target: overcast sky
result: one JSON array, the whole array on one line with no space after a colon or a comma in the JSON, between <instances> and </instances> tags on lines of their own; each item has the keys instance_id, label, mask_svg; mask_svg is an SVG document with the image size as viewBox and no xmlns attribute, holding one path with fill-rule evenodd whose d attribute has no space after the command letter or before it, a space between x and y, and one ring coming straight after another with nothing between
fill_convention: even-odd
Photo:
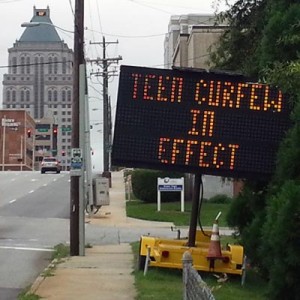
<instances>
[{"instance_id":1,"label":"overcast sky","mask_svg":"<svg viewBox=\"0 0 300 300\"><path fill-rule=\"evenodd\" d=\"M107 57L117 57L121 55L123 59L120 64L163 68L163 46L164 36L168 29L168 24L171 16L192 13L211 14L223 7L217 7L218 0L91 0L85 0L85 46L86 57L92 59L102 56L102 49L100 45L93 45L89 43L102 41L103 34L108 42L120 42L116 45L110 45L107 49ZM24 30L20 25L24 22L29 22L33 15L33 7L40 8L50 7L50 17L54 25L58 26L67 30L73 31L74 11L75 0L0 0L0 74L1 78L0 95L0 108L2 103L2 86L3 74L7 73L8 55L8 48L12 47L14 42L19 39ZM92 134L92 146L95 150L93 161L95 168L101 170L102 144L102 133L96 131L101 130L101 126L94 126ZM91 108L98 109L91 112L92 123L102 122L101 100L91 99L90 104ZM92 77L89 81L89 93L94 97L102 98L99 92L102 88L98 82L101 78ZM113 110L116 104L118 77L110 79L109 91L111 96ZM73 47L72 34L57 30L61 38L65 40L71 49ZM96 71L97 67L88 66L90 70Z\"/></svg>"}]
</instances>

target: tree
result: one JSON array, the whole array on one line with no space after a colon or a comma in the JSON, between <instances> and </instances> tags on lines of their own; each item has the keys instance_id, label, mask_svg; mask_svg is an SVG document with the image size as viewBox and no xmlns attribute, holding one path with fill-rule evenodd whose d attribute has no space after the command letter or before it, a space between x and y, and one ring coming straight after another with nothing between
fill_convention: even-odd
<instances>
[{"instance_id":1,"label":"tree","mask_svg":"<svg viewBox=\"0 0 300 300\"><path fill-rule=\"evenodd\" d=\"M300 263L299 257L300 215L300 186L300 130L299 126L300 116L300 37L299 33L300 23L300 4L298 0L254 0L250 1L239 0L225 13L219 17L227 19L229 26L222 37L217 49L212 55L212 60L216 68L227 69L240 72L255 77L259 80L277 86L285 93L289 95L290 105L294 108L291 117L293 121L293 126L282 143L278 152L275 175L268 182L246 181L243 193L234 201L228 216L231 225L239 228L246 252L269 278L269 299L298 299L300 292L300 280L298 274ZM260 202L261 205L254 205Z\"/></svg>"}]
</instances>

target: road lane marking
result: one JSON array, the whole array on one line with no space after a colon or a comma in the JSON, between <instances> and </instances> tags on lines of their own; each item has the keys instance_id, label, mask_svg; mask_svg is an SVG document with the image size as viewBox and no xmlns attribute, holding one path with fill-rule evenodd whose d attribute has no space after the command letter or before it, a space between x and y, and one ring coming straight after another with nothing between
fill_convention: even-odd
<instances>
[{"instance_id":1,"label":"road lane marking","mask_svg":"<svg viewBox=\"0 0 300 300\"><path fill-rule=\"evenodd\" d=\"M42 251L51 252L55 251L53 249L43 248L39 248L25 247L21 247L5 246L0 246L0 249L5 249L16 250L33 251Z\"/></svg>"},{"instance_id":2,"label":"road lane marking","mask_svg":"<svg viewBox=\"0 0 300 300\"><path fill-rule=\"evenodd\" d=\"M12 199L14 200L9 201L9 203L13 203L17 200L16 199Z\"/></svg>"},{"instance_id":3,"label":"road lane marking","mask_svg":"<svg viewBox=\"0 0 300 300\"><path fill-rule=\"evenodd\" d=\"M32 191L29 191L29 194L34 192L34 190L30 190Z\"/></svg>"}]
</instances>

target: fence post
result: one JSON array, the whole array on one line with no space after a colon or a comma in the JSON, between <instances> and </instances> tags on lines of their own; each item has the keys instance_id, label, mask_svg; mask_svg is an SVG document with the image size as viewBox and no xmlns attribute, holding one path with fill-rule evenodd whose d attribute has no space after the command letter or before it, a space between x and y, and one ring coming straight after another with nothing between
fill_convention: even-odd
<instances>
[{"instance_id":1,"label":"fence post","mask_svg":"<svg viewBox=\"0 0 300 300\"><path fill-rule=\"evenodd\" d=\"M187 300L187 289L188 277L189 271L192 266L193 261L192 256L189 251L186 251L183 255L182 261L183 265L183 300Z\"/></svg>"}]
</instances>

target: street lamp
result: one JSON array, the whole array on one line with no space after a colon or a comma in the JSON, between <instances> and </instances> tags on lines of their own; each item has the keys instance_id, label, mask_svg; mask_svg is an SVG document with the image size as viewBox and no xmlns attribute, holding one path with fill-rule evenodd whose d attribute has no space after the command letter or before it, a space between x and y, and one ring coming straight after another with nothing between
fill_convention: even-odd
<instances>
[{"instance_id":1,"label":"street lamp","mask_svg":"<svg viewBox=\"0 0 300 300\"><path fill-rule=\"evenodd\" d=\"M83 70L85 66L84 51L84 0L75 0L74 31L65 30L51 23L43 22L30 22L21 24L22 27L32 27L44 25L49 25L70 33L74 33L74 48L73 71L73 90L72 113L72 126L71 147L74 149L80 149L80 95L82 95L82 80L80 80L80 76L81 70ZM80 201L81 189L80 185L83 184L82 176L76 176L71 174L70 187L70 256L84 255L84 210L82 201Z\"/></svg>"},{"instance_id":2,"label":"street lamp","mask_svg":"<svg viewBox=\"0 0 300 300\"><path fill-rule=\"evenodd\" d=\"M67 30L51 23L47 22L25 22L21 24L21 27L36 27L41 25L45 25L52 26L66 32L70 33L74 33L74 31Z\"/></svg>"}]
</instances>

